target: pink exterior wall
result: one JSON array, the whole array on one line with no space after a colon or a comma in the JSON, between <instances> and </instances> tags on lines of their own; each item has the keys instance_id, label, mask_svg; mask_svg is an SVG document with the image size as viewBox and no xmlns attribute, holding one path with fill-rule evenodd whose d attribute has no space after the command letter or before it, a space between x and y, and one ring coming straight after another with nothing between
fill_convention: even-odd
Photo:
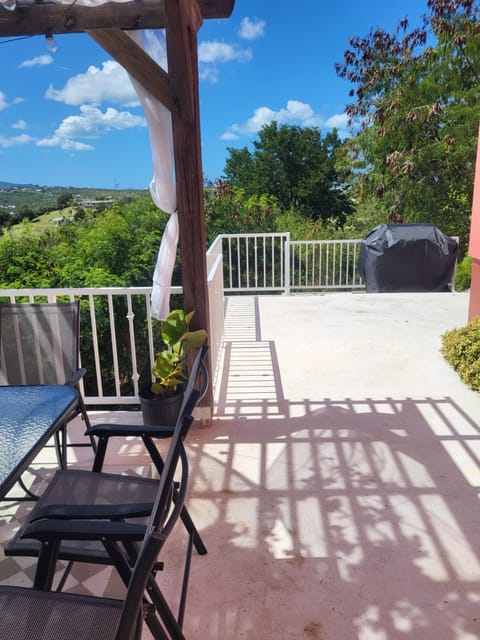
<instances>
[{"instance_id":1,"label":"pink exterior wall","mask_svg":"<svg viewBox=\"0 0 480 640\"><path fill-rule=\"evenodd\" d=\"M468 254L473 258L472 275L469 300L469 310L468 319L470 320L475 316L480 314L480 143L477 143L477 154L473 198L471 225Z\"/></svg>"},{"instance_id":2,"label":"pink exterior wall","mask_svg":"<svg viewBox=\"0 0 480 640\"><path fill-rule=\"evenodd\" d=\"M470 321L474 316L480 316L480 261L474 258L472 265L472 275L470 291L469 302L468 320Z\"/></svg>"}]
</instances>

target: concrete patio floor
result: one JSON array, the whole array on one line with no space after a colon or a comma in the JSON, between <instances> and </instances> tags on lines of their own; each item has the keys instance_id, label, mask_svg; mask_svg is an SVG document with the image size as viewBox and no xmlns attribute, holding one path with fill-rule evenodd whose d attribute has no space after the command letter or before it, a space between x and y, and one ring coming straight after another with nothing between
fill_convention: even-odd
<instances>
[{"instance_id":1,"label":"concrete patio floor","mask_svg":"<svg viewBox=\"0 0 480 640\"><path fill-rule=\"evenodd\" d=\"M465 386L439 353L441 333L467 323L468 293L400 294L333 293L324 295L237 297L227 299L225 336L216 388L216 415L209 425L195 425L187 440L192 475L188 506L210 552L193 560L184 632L187 639L210 640L469 640L480 639L480 395ZM67 588L113 593L120 588L109 569L74 570ZM171 601L177 597L177 563L182 556L183 530L181 526L166 548L166 572L158 577ZM109 453L108 464L111 470L148 469L148 461L134 440ZM0 562L1 582L24 583L31 579L34 563L6 558ZM6 541L25 507L3 506L0 539ZM91 412L94 422L123 422L125 413ZM128 413L129 422L141 422L140 414ZM88 465L86 457L77 464Z\"/></svg>"}]
</instances>

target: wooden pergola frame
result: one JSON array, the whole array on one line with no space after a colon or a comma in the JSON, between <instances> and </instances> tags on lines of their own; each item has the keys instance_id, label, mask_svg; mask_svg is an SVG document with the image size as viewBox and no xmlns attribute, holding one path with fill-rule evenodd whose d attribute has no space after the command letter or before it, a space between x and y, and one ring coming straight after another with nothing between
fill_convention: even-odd
<instances>
[{"instance_id":1,"label":"wooden pergola frame","mask_svg":"<svg viewBox=\"0 0 480 640\"><path fill-rule=\"evenodd\" d=\"M199 106L197 40L197 33L204 19L229 18L233 9L235 0L133 0L129 2L110 2L93 6L55 4L37 0L34 4L19 4L13 12L0 8L0 36L49 35L86 32L151 94L170 110L172 116L177 200L184 308L197 310L191 328L209 327L206 255ZM127 30L151 29L165 28L167 48L168 73L158 65L123 32ZM203 402L212 407L212 392L211 387Z\"/></svg>"}]
</instances>

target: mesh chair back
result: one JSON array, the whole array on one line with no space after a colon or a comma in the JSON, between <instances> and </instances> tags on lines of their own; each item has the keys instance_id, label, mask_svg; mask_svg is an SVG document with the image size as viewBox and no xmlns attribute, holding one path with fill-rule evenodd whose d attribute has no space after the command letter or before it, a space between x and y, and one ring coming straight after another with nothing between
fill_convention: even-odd
<instances>
[{"instance_id":1,"label":"mesh chair back","mask_svg":"<svg viewBox=\"0 0 480 640\"><path fill-rule=\"evenodd\" d=\"M137 620L141 612L143 597L149 581L153 579L152 571L156 564L157 557L179 517L184 503L188 481L188 464L183 442L184 433L188 431L194 419L190 416L184 415L177 423L166 458L155 500L153 509L148 522L147 529L129 584L115 640L131 640L132 628L132 621ZM175 475L181 462L181 480ZM174 492L174 482L178 485L178 489ZM163 611L159 611L161 618Z\"/></svg>"},{"instance_id":2,"label":"mesh chair back","mask_svg":"<svg viewBox=\"0 0 480 640\"><path fill-rule=\"evenodd\" d=\"M0 384L5 385L55 384L64 384L67 380L78 368L79 356L79 301L71 302L45 303L0 303Z\"/></svg>"},{"instance_id":3,"label":"mesh chair back","mask_svg":"<svg viewBox=\"0 0 480 640\"><path fill-rule=\"evenodd\" d=\"M204 362L204 359L208 350L208 345L204 344L198 351L191 368L189 374L187 385L185 389L182 404L179 413L180 417L185 414L189 415L192 413L196 403L200 401L204 396L209 383L208 372ZM198 388L198 394L192 395L192 390ZM197 387L201 381L200 387Z\"/></svg>"}]
</instances>

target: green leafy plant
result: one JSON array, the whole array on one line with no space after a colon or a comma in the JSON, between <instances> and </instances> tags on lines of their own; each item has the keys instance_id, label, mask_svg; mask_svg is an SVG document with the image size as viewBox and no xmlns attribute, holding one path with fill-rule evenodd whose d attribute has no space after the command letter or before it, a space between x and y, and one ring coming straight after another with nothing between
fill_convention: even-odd
<instances>
[{"instance_id":1,"label":"green leafy plant","mask_svg":"<svg viewBox=\"0 0 480 640\"><path fill-rule=\"evenodd\" d=\"M151 370L155 380L151 386L152 394L172 396L180 389L187 379L187 354L189 346L193 348L202 346L208 336L206 330L202 329L190 331L190 323L195 311L186 313L181 308L170 312L166 319L160 323L161 336L166 348L157 354Z\"/></svg>"},{"instance_id":2,"label":"green leafy plant","mask_svg":"<svg viewBox=\"0 0 480 640\"><path fill-rule=\"evenodd\" d=\"M470 256L466 256L458 263L456 267L455 282L455 290L460 291L469 290L471 282L472 264L472 259Z\"/></svg>"},{"instance_id":3,"label":"green leafy plant","mask_svg":"<svg viewBox=\"0 0 480 640\"><path fill-rule=\"evenodd\" d=\"M480 391L480 317L475 317L464 327L458 328L445 332L442 336L441 352L449 363L458 374L464 383L476 391Z\"/></svg>"}]
</instances>

